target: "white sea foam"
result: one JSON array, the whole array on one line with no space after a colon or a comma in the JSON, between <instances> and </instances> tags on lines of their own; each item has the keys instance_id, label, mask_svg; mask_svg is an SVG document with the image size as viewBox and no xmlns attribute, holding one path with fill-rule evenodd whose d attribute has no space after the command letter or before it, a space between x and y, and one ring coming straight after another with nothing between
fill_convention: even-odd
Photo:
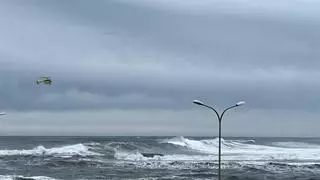
<instances>
[{"instance_id":1,"label":"white sea foam","mask_svg":"<svg viewBox=\"0 0 320 180\"><path fill-rule=\"evenodd\" d=\"M100 143L96 142L92 142L88 143L84 143L84 145L89 146L97 146L102 145Z\"/></svg>"},{"instance_id":2,"label":"white sea foam","mask_svg":"<svg viewBox=\"0 0 320 180\"><path fill-rule=\"evenodd\" d=\"M101 154L91 151L90 151L89 147L86 146L82 144L76 144L74 145L70 145L59 147L49 148L45 148L45 147L40 145L33 149L27 150L16 150L18 149L10 150L0 150L0 156L5 156L24 155L43 156L51 156L68 157L76 155L83 156L90 156L99 155Z\"/></svg>"},{"instance_id":3,"label":"white sea foam","mask_svg":"<svg viewBox=\"0 0 320 180\"><path fill-rule=\"evenodd\" d=\"M320 146L309 146L308 148L295 146L295 148L270 146L254 144L253 141L243 140L245 141L237 140L222 140L222 157L223 161L234 161L252 164L253 163L268 162L279 161L320 162ZM205 161L213 161L217 160L218 144L218 139L197 140L193 140L186 138L182 137L178 137L170 139L164 140L160 143L167 143L189 149L195 152L199 152L199 155L175 154L165 155L163 156L145 157L141 154L137 152L132 153L128 152L115 152L115 158L124 160L135 161Z\"/></svg>"},{"instance_id":4,"label":"white sea foam","mask_svg":"<svg viewBox=\"0 0 320 180\"><path fill-rule=\"evenodd\" d=\"M222 140L222 155L224 160L258 161L279 160L291 160L314 161L320 161L320 146L316 145L312 145L304 143L289 143L281 144L285 147L268 146L264 145L252 144L252 140L250 144L248 143L244 143L238 140ZM163 142L180 146L196 151L209 154L208 156L205 156L207 160L217 157L211 156L217 154L218 141L217 139L205 140L191 140L183 137L179 137L163 141ZM203 158L196 156L195 155L194 160L204 159ZM190 160L189 156L186 160ZM180 161L182 159L178 156Z\"/></svg>"},{"instance_id":5,"label":"white sea foam","mask_svg":"<svg viewBox=\"0 0 320 180\"><path fill-rule=\"evenodd\" d=\"M163 140L162 143L167 143L185 147L189 149L190 149L204 153L212 154L216 154L217 153L218 143L218 138L213 139L201 140L192 140L187 138L181 137L175 137L175 138ZM223 139L221 139L221 144L223 149L231 149L236 147L240 147L245 148L251 144L244 144L247 143L253 143L256 141L252 140L241 140L227 141Z\"/></svg>"},{"instance_id":6,"label":"white sea foam","mask_svg":"<svg viewBox=\"0 0 320 180\"><path fill-rule=\"evenodd\" d=\"M0 175L0 180L9 180L22 179L26 179L41 180L56 180L56 179L44 176L33 176L29 177L16 175Z\"/></svg>"},{"instance_id":7,"label":"white sea foam","mask_svg":"<svg viewBox=\"0 0 320 180\"><path fill-rule=\"evenodd\" d=\"M199 155L181 155L183 154L170 155L160 156L156 155L153 157L146 157L141 154L142 153L137 152L133 153L127 152L118 152L118 150L115 154L115 158L118 159L132 161L179 161L198 160L210 160L210 159L214 160L215 156Z\"/></svg>"}]
</instances>

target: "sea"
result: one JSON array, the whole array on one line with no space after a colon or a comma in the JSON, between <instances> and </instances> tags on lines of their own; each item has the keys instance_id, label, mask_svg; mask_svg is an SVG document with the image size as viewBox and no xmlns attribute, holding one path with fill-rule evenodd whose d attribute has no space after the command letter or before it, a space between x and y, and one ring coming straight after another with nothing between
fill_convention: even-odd
<instances>
[{"instance_id":1,"label":"sea","mask_svg":"<svg viewBox=\"0 0 320 180\"><path fill-rule=\"evenodd\" d=\"M162 179L217 179L218 161L218 139L214 137L150 137L144 136L136 137L36 137L0 137L0 179L7 180L50 180L63 179L70 180L77 179L81 180L88 179ZM277 138L230 137L222 139L222 165L221 175L223 180L273 180L277 179L286 180L320 180L320 138Z\"/></svg>"}]
</instances>

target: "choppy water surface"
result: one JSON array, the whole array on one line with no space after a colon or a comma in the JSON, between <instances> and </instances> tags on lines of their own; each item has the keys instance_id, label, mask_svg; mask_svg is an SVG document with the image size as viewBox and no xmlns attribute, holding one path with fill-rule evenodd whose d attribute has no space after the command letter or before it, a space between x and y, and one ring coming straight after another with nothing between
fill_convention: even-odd
<instances>
[{"instance_id":1,"label":"choppy water surface","mask_svg":"<svg viewBox=\"0 0 320 180\"><path fill-rule=\"evenodd\" d=\"M218 139L206 137L201 138L189 137L0 137L0 179L120 179L214 179L217 175L217 165ZM295 179L320 179L320 139L314 138L227 138L222 141L223 162L222 179L238 180Z\"/></svg>"}]
</instances>

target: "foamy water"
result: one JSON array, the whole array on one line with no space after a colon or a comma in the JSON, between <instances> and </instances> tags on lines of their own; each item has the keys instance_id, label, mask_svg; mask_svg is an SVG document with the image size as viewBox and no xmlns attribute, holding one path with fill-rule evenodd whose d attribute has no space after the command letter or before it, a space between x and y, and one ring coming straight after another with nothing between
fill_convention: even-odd
<instances>
[{"instance_id":1,"label":"foamy water","mask_svg":"<svg viewBox=\"0 0 320 180\"><path fill-rule=\"evenodd\" d=\"M52 178L44 176L30 176L30 177L18 175L0 175L0 180L58 180L53 178Z\"/></svg>"},{"instance_id":2,"label":"foamy water","mask_svg":"<svg viewBox=\"0 0 320 180\"><path fill-rule=\"evenodd\" d=\"M296 142L279 142L271 143L277 145L277 146L262 145L252 144L256 141L252 140L222 140L222 155L224 160L235 161L255 161L264 160L264 161L271 160L290 160L313 161L320 161L320 145L306 143ZM218 145L218 139L196 140L192 140L182 137L165 140L162 142L184 147L199 152L208 154L208 156L195 156L194 160L195 159L202 160L207 159L216 158ZM188 157L187 160L191 160Z\"/></svg>"},{"instance_id":3,"label":"foamy water","mask_svg":"<svg viewBox=\"0 0 320 180\"><path fill-rule=\"evenodd\" d=\"M25 150L18 150L14 149L10 150L0 150L0 156L5 156L24 155L44 156L46 155L48 156L52 155L55 156L68 157L76 155L82 156L99 155L101 154L97 153L96 153L89 150L89 147L86 146L82 144L76 144L74 145L69 145L60 147L48 148L43 147L45 146L40 145L34 148L35 149Z\"/></svg>"},{"instance_id":4,"label":"foamy water","mask_svg":"<svg viewBox=\"0 0 320 180\"><path fill-rule=\"evenodd\" d=\"M8 139L2 139L0 150L0 179L92 179L136 179L143 178L150 179L154 178L177 179L211 179L216 176L218 145L218 138L156 137L52 137L28 137L24 139L12 137ZM288 179L292 178L299 179L320 177L320 139L285 139L277 138L273 139L239 138L222 139L222 167L225 176L241 179L249 178L254 179ZM28 148L22 148L24 142ZM6 147L5 142L10 142ZM142 154L152 154L148 156Z\"/></svg>"}]
</instances>

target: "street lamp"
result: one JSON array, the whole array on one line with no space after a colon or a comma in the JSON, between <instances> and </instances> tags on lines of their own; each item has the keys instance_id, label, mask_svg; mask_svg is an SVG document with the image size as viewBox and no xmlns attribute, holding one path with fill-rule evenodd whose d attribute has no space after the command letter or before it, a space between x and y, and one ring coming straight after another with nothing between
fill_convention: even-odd
<instances>
[{"instance_id":1,"label":"street lamp","mask_svg":"<svg viewBox=\"0 0 320 180\"><path fill-rule=\"evenodd\" d=\"M221 123L223 116L227 110L228 111L230 109L240 106L245 104L245 101L240 101L234 105L231 106L227 108L223 111L221 115L219 115L219 113L212 107L208 105L207 105L201 101L197 100L194 100L193 102L194 104L206 107L214 111L218 118L219 122L219 151L218 158L219 156L218 165L218 179L220 180L221 178Z\"/></svg>"}]
</instances>

